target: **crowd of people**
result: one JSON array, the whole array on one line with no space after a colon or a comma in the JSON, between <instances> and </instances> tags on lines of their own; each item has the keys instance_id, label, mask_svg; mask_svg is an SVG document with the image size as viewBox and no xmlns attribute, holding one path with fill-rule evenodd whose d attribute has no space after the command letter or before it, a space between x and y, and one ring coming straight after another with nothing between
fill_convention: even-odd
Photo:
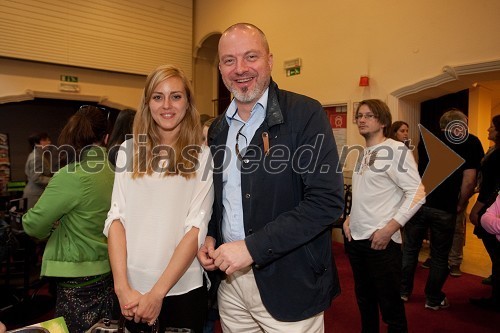
<instances>
[{"instance_id":1,"label":"crowd of people","mask_svg":"<svg viewBox=\"0 0 500 333\"><path fill-rule=\"evenodd\" d=\"M324 312L341 290L332 249L332 226L344 210L343 176L338 170L339 158L332 130L321 104L312 98L280 89L272 79L273 57L265 34L253 24L237 23L224 31L218 44L219 68L223 82L234 97L226 111L217 118L202 119L197 111L190 82L179 67L162 64L148 75L138 110L122 111L111 133L107 111L95 106L82 106L68 122L57 141L65 149L66 165L54 174L41 174L36 166L45 162L28 157L30 188L37 186L39 199L29 199L31 209L23 216L23 228L29 236L47 240L40 275L52 278L57 284L56 316L63 316L71 333L84 333L101 318L125 317L129 332L145 331L155 323L163 333L168 328L185 328L197 332L214 332L214 321L219 318L223 332L324 332ZM425 290L425 308L438 311L450 305L442 290L453 263L453 245L456 241L460 259L468 202L478 184L479 197L469 217L492 259L492 298L471 299L472 304L500 311L500 231L499 210L500 116L493 117L489 139L496 143L485 156L478 138L469 133L459 143L449 141L451 121L467 124L467 117L458 109L449 110L441 116L439 140L466 161L434 189L426 186L424 172L429 160L421 138L417 156L413 155L408 122L393 121L389 107L380 99L366 99L354 110L356 125L366 144L353 171L351 212L343 224L345 246L354 277L356 298L363 332L378 332L380 316L390 332L408 332L404 303L411 300L415 270L423 240L430 230L432 262ZM47 136L40 135L33 142L34 149L43 149Z\"/></svg>"}]
</instances>

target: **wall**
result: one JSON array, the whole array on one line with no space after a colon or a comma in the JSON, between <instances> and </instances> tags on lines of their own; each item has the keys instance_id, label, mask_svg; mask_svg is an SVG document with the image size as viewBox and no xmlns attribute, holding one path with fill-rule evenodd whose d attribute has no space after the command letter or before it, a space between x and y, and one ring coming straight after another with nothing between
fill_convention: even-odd
<instances>
[{"instance_id":1,"label":"wall","mask_svg":"<svg viewBox=\"0 0 500 333\"><path fill-rule=\"evenodd\" d=\"M2 0L0 7L0 97L1 104L35 97L93 101L116 108L137 108L146 75L158 65L170 63L180 66L192 79L193 56L192 52L193 0L138 0L116 1L112 0L78 1L53 0L47 1L26 0L22 1ZM79 92L60 92L60 75L77 76ZM11 59L22 59L27 61L17 61Z\"/></svg>"},{"instance_id":2,"label":"wall","mask_svg":"<svg viewBox=\"0 0 500 333\"><path fill-rule=\"evenodd\" d=\"M127 107L136 109L140 103L140 99L146 76L94 70L74 67L0 58L0 103L6 103L29 97L25 95L27 90L37 92L39 97L56 98L71 100L84 100L100 102L105 105L122 109ZM78 76L79 93L59 92L60 75Z\"/></svg>"},{"instance_id":3,"label":"wall","mask_svg":"<svg viewBox=\"0 0 500 333\"><path fill-rule=\"evenodd\" d=\"M481 141L484 151L487 151L492 142L488 140L488 134L487 130L490 126L492 115L491 93L488 89L478 86L478 87L469 89L469 117L468 121L469 131L477 136Z\"/></svg>"},{"instance_id":4,"label":"wall","mask_svg":"<svg viewBox=\"0 0 500 333\"><path fill-rule=\"evenodd\" d=\"M500 21L498 17L500 2L495 0L479 0L473 3L467 0L458 0L451 2L427 0L417 1L380 0L339 1L341 0L315 2L296 0L255 0L250 2L239 0L195 0L194 23L194 40L195 46L209 34L220 32L235 22L251 22L260 27L267 35L274 57L273 77L280 87L312 96L324 104L359 101L364 98L379 98L390 102L395 118L399 117L399 111L393 108L399 104L390 101L389 95L397 89L440 74L444 65L452 66L489 61L499 59L500 45L493 31L500 31ZM300 75L286 78L283 61L298 57L302 59L303 67ZM363 142L354 127L350 124L347 139L349 145ZM365 88L357 86L361 74L370 75L370 86Z\"/></svg>"},{"instance_id":5,"label":"wall","mask_svg":"<svg viewBox=\"0 0 500 333\"><path fill-rule=\"evenodd\" d=\"M492 112L492 117L498 115L500 115L500 105L498 105L492 109L491 114Z\"/></svg>"},{"instance_id":6,"label":"wall","mask_svg":"<svg viewBox=\"0 0 500 333\"><path fill-rule=\"evenodd\" d=\"M454 0L453 5L440 1L361 0L354 2L337 0L306 2L299 0L248 1L236 0L195 0L193 18L193 49L201 45L206 38L222 31L234 22L245 21L254 23L266 31L274 56L273 77L281 87L312 96L324 104L349 103L349 117L352 116L352 102L367 98L380 98L387 101L393 111L394 119L404 118L419 107L393 98L390 93L400 88L440 74L444 65L456 66L499 59L500 45L492 31L500 31L500 22L496 13L500 12L500 2L495 0L477 0L473 5L467 0ZM100 100L116 108L137 107L145 78L140 76L0 58L0 103L14 100L28 90L56 94L62 98ZM201 113L211 113L213 100L216 96L213 71L201 68L201 74L193 80ZM78 76L81 93L63 93L59 90L60 74ZM286 78L283 61L298 57L303 58L302 74ZM347 144L363 143L353 123L348 123ZM370 87L359 87L358 83L361 74L370 75ZM133 1L148 6L162 1L157 0ZM498 114L500 106L494 106L493 114Z\"/></svg>"},{"instance_id":7,"label":"wall","mask_svg":"<svg viewBox=\"0 0 500 333\"><path fill-rule=\"evenodd\" d=\"M214 62L207 59L197 58L194 65L194 84L193 86L197 108L200 114L207 114L211 116L215 116L214 104L213 100L217 98L217 93L216 89L217 85L215 67Z\"/></svg>"},{"instance_id":8,"label":"wall","mask_svg":"<svg viewBox=\"0 0 500 333\"><path fill-rule=\"evenodd\" d=\"M47 1L27 0L20 1L12 0L2 0L0 8L0 56L82 67L145 75L162 63L172 63L183 68L187 76L191 79L192 57L192 18L193 0L138 0L116 1L112 0L79 1L51 0Z\"/></svg>"}]
</instances>

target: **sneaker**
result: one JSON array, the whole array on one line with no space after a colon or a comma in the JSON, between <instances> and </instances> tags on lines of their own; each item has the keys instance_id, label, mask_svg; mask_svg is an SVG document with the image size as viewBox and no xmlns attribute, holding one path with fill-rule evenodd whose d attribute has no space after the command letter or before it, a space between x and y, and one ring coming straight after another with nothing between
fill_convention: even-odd
<instances>
[{"instance_id":1,"label":"sneaker","mask_svg":"<svg viewBox=\"0 0 500 333\"><path fill-rule=\"evenodd\" d=\"M450 305L448 299L445 297L442 302L436 305L432 305L428 302L426 302L425 307L427 309L438 310L448 308Z\"/></svg>"},{"instance_id":2,"label":"sneaker","mask_svg":"<svg viewBox=\"0 0 500 333\"><path fill-rule=\"evenodd\" d=\"M481 283L487 285L492 285L492 275L490 275L490 276L484 279L483 279Z\"/></svg>"},{"instance_id":3,"label":"sneaker","mask_svg":"<svg viewBox=\"0 0 500 333\"><path fill-rule=\"evenodd\" d=\"M403 302L408 302L409 299L409 295L405 294L401 294L400 297L402 301L403 299Z\"/></svg>"},{"instance_id":4,"label":"sneaker","mask_svg":"<svg viewBox=\"0 0 500 333\"><path fill-rule=\"evenodd\" d=\"M431 258L427 258L421 265L422 268L429 269L431 266Z\"/></svg>"},{"instance_id":5,"label":"sneaker","mask_svg":"<svg viewBox=\"0 0 500 333\"><path fill-rule=\"evenodd\" d=\"M459 265L451 265L449 274L454 277L460 277L462 274L461 270Z\"/></svg>"}]
</instances>

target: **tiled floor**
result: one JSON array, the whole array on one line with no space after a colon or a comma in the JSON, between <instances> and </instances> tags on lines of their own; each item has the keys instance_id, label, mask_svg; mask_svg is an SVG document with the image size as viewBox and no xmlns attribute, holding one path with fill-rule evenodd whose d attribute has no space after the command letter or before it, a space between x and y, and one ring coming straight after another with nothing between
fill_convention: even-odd
<instances>
[{"instance_id":1,"label":"tiled floor","mask_svg":"<svg viewBox=\"0 0 500 333\"><path fill-rule=\"evenodd\" d=\"M469 222L467 222L466 231L466 237L463 262L461 266L461 271L471 274L486 277L491 274L491 261L487 253L481 240L477 238L477 236L473 234L474 226ZM424 244L420 253L419 260L424 261L428 257L429 249L428 245Z\"/></svg>"}]
</instances>

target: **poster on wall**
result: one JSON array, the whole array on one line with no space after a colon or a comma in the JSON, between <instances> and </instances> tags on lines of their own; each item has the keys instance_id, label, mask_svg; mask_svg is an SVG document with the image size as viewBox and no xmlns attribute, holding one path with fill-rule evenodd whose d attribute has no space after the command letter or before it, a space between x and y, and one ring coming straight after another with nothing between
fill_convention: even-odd
<instances>
[{"instance_id":1,"label":"poster on wall","mask_svg":"<svg viewBox=\"0 0 500 333\"><path fill-rule=\"evenodd\" d=\"M355 125L356 123L356 111L360 103L361 102L353 102L353 114L352 121Z\"/></svg>"},{"instance_id":2,"label":"poster on wall","mask_svg":"<svg viewBox=\"0 0 500 333\"><path fill-rule=\"evenodd\" d=\"M335 104L331 105L323 106L329 120L336 142L338 152L340 157L342 149L347 143L347 104Z\"/></svg>"},{"instance_id":3,"label":"poster on wall","mask_svg":"<svg viewBox=\"0 0 500 333\"><path fill-rule=\"evenodd\" d=\"M7 185L10 179L10 170L9 151L9 147L8 138L7 134L0 133L0 193L4 193L7 189Z\"/></svg>"}]
</instances>

